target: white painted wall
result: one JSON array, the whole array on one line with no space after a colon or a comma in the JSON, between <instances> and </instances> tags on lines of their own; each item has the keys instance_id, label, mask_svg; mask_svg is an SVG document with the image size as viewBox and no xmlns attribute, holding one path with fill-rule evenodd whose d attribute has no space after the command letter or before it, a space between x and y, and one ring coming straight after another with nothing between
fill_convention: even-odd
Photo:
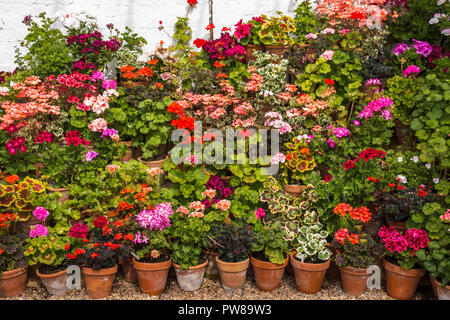
<instances>
[{"instance_id":1,"label":"white painted wall","mask_svg":"<svg viewBox=\"0 0 450 320\"><path fill-rule=\"evenodd\" d=\"M183 17L188 13L190 20L190 25L193 30L193 39L200 37L207 38L210 33L204 29L209 23L209 11L208 0L198 0L198 4L188 12L187 0L0 0L0 70L10 71L14 69L14 48L26 34L26 27L22 22L24 15L36 15L45 11L50 16L61 10L66 11L79 11L84 10L98 19L100 27L105 28L105 24L112 23L122 31L126 25L131 27L148 41L150 50L161 40L171 44L170 38L163 32L158 30L160 19L168 32L172 34L173 26L178 16ZM297 4L297 0L214 0L214 12L215 36L219 35L220 31L224 26L231 27L241 19L247 20L253 17L262 14L272 15L278 10L292 16Z\"/></svg>"}]
</instances>

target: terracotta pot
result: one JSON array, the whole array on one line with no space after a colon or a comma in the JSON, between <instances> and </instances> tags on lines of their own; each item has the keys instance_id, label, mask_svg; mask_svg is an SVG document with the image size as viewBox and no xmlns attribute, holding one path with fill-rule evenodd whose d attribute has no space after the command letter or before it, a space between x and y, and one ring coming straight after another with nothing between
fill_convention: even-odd
<instances>
[{"instance_id":1,"label":"terracotta pot","mask_svg":"<svg viewBox=\"0 0 450 320\"><path fill-rule=\"evenodd\" d=\"M267 52L278 55L280 58L281 59L277 60L277 63L283 59L283 55L285 52L289 52L291 48L287 46L265 46Z\"/></svg>"},{"instance_id":2,"label":"terracotta pot","mask_svg":"<svg viewBox=\"0 0 450 320\"><path fill-rule=\"evenodd\" d=\"M51 295L62 295L71 290L67 286L67 269L62 271L50 274L42 274L39 272L39 268L36 269L36 274L41 280L41 281L47 290Z\"/></svg>"},{"instance_id":3,"label":"terracotta pot","mask_svg":"<svg viewBox=\"0 0 450 320\"><path fill-rule=\"evenodd\" d=\"M119 145L124 144L128 147L128 151L127 149L126 153L121 159L122 162L127 162L131 160L133 156L133 151L131 146L132 142L133 141L121 141L120 140Z\"/></svg>"},{"instance_id":4,"label":"terracotta pot","mask_svg":"<svg viewBox=\"0 0 450 320\"><path fill-rule=\"evenodd\" d=\"M130 283L137 283L138 281L138 279L136 271L133 264L133 261L127 261L121 264L122 268L122 272L124 277L124 280Z\"/></svg>"},{"instance_id":5,"label":"terracotta pot","mask_svg":"<svg viewBox=\"0 0 450 320\"><path fill-rule=\"evenodd\" d=\"M11 297L20 295L24 293L27 287L27 268L20 268L0 273L0 293L5 297Z\"/></svg>"},{"instance_id":6,"label":"terracotta pot","mask_svg":"<svg viewBox=\"0 0 450 320\"><path fill-rule=\"evenodd\" d=\"M165 158L161 160L149 161L144 160L140 157L138 157L138 161L144 164L149 168L162 168L162 163L168 159L168 156L165 157Z\"/></svg>"},{"instance_id":7,"label":"terracotta pot","mask_svg":"<svg viewBox=\"0 0 450 320\"><path fill-rule=\"evenodd\" d=\"M172 264L172 259L163 262L157 263L148 263L138 262L133 257L133 264L137 274L141 291L142 292L151 295L159 295L165 290L168 272Z\"/></svg>"},{"instance_id":8,"label":"terracotta pot","mask_svg":"<svg viewBox=\"0 0 450 320\"><path fill-rule=\"evenodd\" d=\"M328 280L335 281L340 281L340 272L338 267L335 262L333 258L335 255L335 250L331 243L327 243L327 247L332 253L332 255L330 259L331 260L329 269L326 272L326 277Z\"/></svg>"},{"instance_id":9,"label":"terracotta pot","mask_svg":"<svg viewBox=\"0 0 450 320\"><path fill-rule=\"evenodd\" d=\"M257 45L249 44L244 46L246 51L245 61L248 63L251 61L255 61L256 59L255 55L254 57L254 52L257 51L262 51L264 52L265 50L263 45Z\"/></svg>"},{"instance_id":10,"label":"terracotta pot","mask_svg":"<svg viewBox=\"0 0 450 320\"><path fill-rule=\"evenodd\" d=\"M61 203L64 204L69 198L69 188L58 188L54 189L50 187L47 187L48 191L53 192L57 192L62 193L62 196L57 200Z\"/></svg>"},{"instance_id":11,"label":"terracotta pot","mask_svg":"<svg viewBox=\"0 0 450 320\"><path fill-rule=\"evenodd\" d=\"M225 262L219 259L218 255L215 260L220 273L221 282L223 287L229 291L243 288L246 278L247 270L249 266L249 258L243 261L239 262Z\"/></svg>"},{"instance_id":12,"label":"terracotta pot","mask_svg":"<svg viewBox=\"0 0 450 320\"><path fill-rule=\"evenodd\" d=\"M182 290L187 291L195 291L199 289L203 283L203 279L206 267L208 263L208 259L204 263L194 266L188 268L190 269L183 269L179 264L172 263L174 267L178 284Z\"/></svg>"},{"instance_id":13,"label":"terracotta pot","mask_svg":"<svg viewBox=\"0 0 450 320\"><path fill-rule=\"evenodd\" d=\"M296 259L295 256L296 252L292 252L290 257L291 263L294 269L295 276L297 288L300 292L308 294L314 294L320 291L323 280L325 276L326 272L330 265L330 259L325 262L321 263L304 263Z\"/></svg>"},{"instance_id":14,"label":"terracotta pot","mask_svg":"<svg viewBox=\"0 0 450 320\"><path fill-rule=\"evenodd\" d=\"M369 278L370 274L367 273L367 268L356 268L348 266L346 267L339 267L340 275L342 283L342 287L345 292L351 295L359 295L363 294L366 290L367 286L367 279Z\"/></svg>"},{"instance_id":15,"label":"terracotta pot","mask_svg":"<svg viewBox=\"0 0 450 320\"><path fill-rule=\"evenodd\" d=\"M283 189L288 193L295 197L300 197L306 187L305 185L295 185L283 184Z\"/></svg>"},{"instance_id":16,"label":"terracotta pot","mask_svg":"<svg viewBox=\"0 0 450 320\"><path fill-rule=\"evenodd\" d=\"M40 178L40 171L43 169L44 165L42 162L38 162L34 164L35 170L35 174L37 178Z\"/></svg>"},{"instance_id":17,"label":"terracotta pot","mask_svg":"<svg viewBox=\"0 0 450 320\"><path fill-rule=\"evenodd\" d=\"M134 81L128 80L126 81L120 81L118 85L125 88L133 88L137 86L144 86L148 85L148 82L146 81Z\"/></svg>"},{"instance_id":18,"label":"terracotta pot","mask_svg":"<svg viewBox=\"0 0 450 320\"><path fill-rule=\"evenodd\" d=\"M406 270L400 267L390 263L385 259L383 259L383 266L385 270L386 282L386 287L388 295L396 299L401 300L409 300L413 298L420 280L425 273L425 269L414 269Z\"/></svg>"},{"instance_id":19,"label":"terracotta pot","mask_svg":"<svg viewBox=\"0 0 450 320\"><path fill-rule=\"evenodd\" d=\"M215 252L205 251L206 256L207 254L208 263L206 267L205 273L205 277L212 280L218 280L220 276L218 266L217 268L216 258L219 254Z\"/></svg>"},{"instance_id":20,"label":"terracotta pot","mask_svg":"<svg viewBox=\"0 0 450 320\"><path fill-rule=\"evenodd\" d=\"M88 296L92 299L98 299L107 297L111 292L114 281L115 276L117 272L118 267L116 264L114 267L95 270L85 267L82 268L82 272L85 278L86 287Z\"/></svg>"},{"instance_id":21,"label":"terracotta pot","mask_svg":"<svg viewBox=\"0 0 450 320\"><path fill-rule=\"evenodd\" d=\"M397 222L391 221L387 215L386 213L385 216L385 223L389 226L391 226L395 228L398 232L403 233L407 230L405 222Z\"/></svg>"},{"instance_id":22,"label":"terracotta pot","mask_svg":"<svg viewBox=\"0 0 450 320\"><path fill-rule=\"evenodd\" d=\"M255 258L252 255L250 258L254 273L257 288L262 291L272 291L279 287L284 274L284 270L287 265L289 260L289 256L287 256L283 264L276 264L266 261L262 261Z\"/></svg>"},{"instance_id":23,"label":"terracotta pot","mask_svg":"<svg viewBox=\"0 0 450 320\"><path fill-rule=\"evenodd\" d=\"M109 209L107 212L107 216L110 217L114 217L118 215L119 213L119 208L114 208L116 209Z\"/></svg>"},{"instance_id":24,"label":"terracotta pot","mask_svg":"<svg viewBox=\"0 0 450 320\"><path fill-rule=\"evenodd\" d=\"M438 300L450 300L450 285L446 285L443 289L440 282L430 276L430 280L432 285L433 291Z\"/></svg>"}]
</instances>

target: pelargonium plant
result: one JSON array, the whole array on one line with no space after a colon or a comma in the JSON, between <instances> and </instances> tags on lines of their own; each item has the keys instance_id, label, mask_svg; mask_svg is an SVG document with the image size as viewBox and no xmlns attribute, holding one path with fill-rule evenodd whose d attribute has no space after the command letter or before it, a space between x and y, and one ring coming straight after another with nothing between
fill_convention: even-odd
<instances>
[{"instance_id":1,"label":"pelargonium plant","mask_svg":"<svg viewBox=\"0 0 450 320\"><path fill-rule=\"evenodd\" d=\"M428 247L429 240L426 230L411 228L406 230L404 234L399 233L394 227L387 227L383 225L380 229L378 233L381 243L383 243L388 256L388 260L406 270L409 270L413 268L417 268L420 261L415 255L417 251Z\"/></svg>"}]
</instances>

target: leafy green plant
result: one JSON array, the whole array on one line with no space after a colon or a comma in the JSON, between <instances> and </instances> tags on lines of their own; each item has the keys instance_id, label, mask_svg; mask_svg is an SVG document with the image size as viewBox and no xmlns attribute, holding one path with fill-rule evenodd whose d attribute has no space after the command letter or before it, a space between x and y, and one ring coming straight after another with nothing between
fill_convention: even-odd
<instances>
[{"instance_id":1,"label":"leafy green plant","mask_svg":"<svg viewBox=\"0 0 450 320\"><path fill-rule=\"evenodd\" d=\"M264 225L261 229L256 232L255 240L252 244L252 249L253 255L257 254L261 254L263 258L273 263L278 264L283 264L285 260L286 256L288 252L288 244L285 238L287 234L286 230L282 227L281 222L277 222L271 223Z\"/></svg>"},{"instance_id":2,"label":"leafy green plant","mask_svg":"<svg viewBox=\"0 0 450 320\"><path fill-rule=\"evenodd\" d=\"M283 46L291 45L295 42L291 36L290 38L290 33L294 33L296 30L294 19L290 17L285 15L281 12L277 10L277 16L272 16L268 17L265 15L261 15L261 18L266 22L262 24L259 32L259 36L263 44L268 45L285 45Z\"/></svg>"},{"instance_id":3,"label":"leafy green plant","mask_svg":"<svg viewBox=\"0 0 450 320\"><path fill-rule=\"evenodd\" d=\"M285 163L281 166L283 170L281 176L285 184L301 184L305 180L304 177L316 167L316 163L314 158L311 153L311 151L304 140L297 137L292 139L292 141L285 144L286 149L286 159Z\"/></svg>"},{"instance_id":4,"label":"leafy green plant","mask_svg":"<svg viewBox=\"0 0 450 320\"><path fill-rule=\"evenodd\" d=\"M364 234L352 234L353 238L352 241L347 238L344 240L338 241L335 236L331 243L337 252L334 259L336 263L339 267L346 267L348 266L356 268L366 268L375 263L377 259L382 253L382 246L374 240L372 236L362 233Z\"/></svg>"},{"instance_id":5,"label":"leafy green plant","mask_svg":"<svg viewBox=\"0 0 450 320\"><path fill-rule=\"evenodd\" d=\"M320 26L318 21L315 16L315 14L311 6L311 1L307 0L305 1L301 1L294 10L295 14L294 21L296 29L295 33L299 38L299 40L304 41L307 34L315 32L318 27Z\"/></svg>"}]
</instances>

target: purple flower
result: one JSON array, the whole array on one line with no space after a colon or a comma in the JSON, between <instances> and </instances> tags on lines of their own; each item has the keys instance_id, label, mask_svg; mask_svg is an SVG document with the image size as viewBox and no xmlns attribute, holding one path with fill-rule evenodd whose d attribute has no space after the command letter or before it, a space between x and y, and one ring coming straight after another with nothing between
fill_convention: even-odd
<instances>
[{"instance_id":1,"label":"purple flower","mask_svg":"<svg viewBox=\"0 0 450 320\"><path fill-rule=\"evenodd\" d=\"M335 137L341 138L345 137L349 135L349 130L343 127L336 127L338 128L334 128L332 131L333 134L337 136Z\"/></svg>"},{"instance_id":2,"label":"purple flower","mask_svg":"<svg viewBox=\"0 0 450 320\"><path fill-rule=\"evenodd\" d=\"M404 71L404 77L408 77L408 75L413 74L411 73L416 74L420 73L420 69L419 67L414 65L411 65L407 67Z\"/></svg>"},{"instance_id":3,"label":"purple flower","mask_svg":"<svg viewBox=\"0 0 450 320\"><path fill-rule=\"evenodd\" d=\"M99 154L97 152L93 151L88 151L86 154L85 158L86 159L84 160L89 162L96 158Z\"/></svg>"},{"instance_id":4,"label":"purple flower","mask_svg":"<svg viewBox=\"0 0 450 320\"><path fill-rule=\"evenodd\" d=\"M49 213L44 207L38 206L38 208L37 206L33 212L34 217L41 221L45 221L49 214Z\"/></svg>"},{"instance_id":5,"label":"purple flower","mask_svg":"<svg viewBox=\"0 0 450 320\"><path fill-rule=\"evenodd\" d=\"M432 46L428 43L424 41L419 41L415 39L412 40L415 42L414 47L416 49L416 53L418 54L422 54L425 58L426 57L432 52Z\"/></svg>"},{"instance_id":6,"label":"purple flower","mask_svg":"<svg viewBox=\"0 0 450 320\"><path fill-rule=\"evenodd\" d=\"M104 80L104 76L103 72L97 70L93 71L93 72L91 76L91 81L96 82L94 81L100 80Z\"/></svg>"},{"instance_id":7,"label":"purple flower","mask_svg":"<svg viewBox=\"0 0 450 320\"><path fill-rule=\"evenodd\" d=\"M353 123L355 126L359 126L360 124L361 123L357 120L354 120Z\"/></svg>"},{"instance_id":8,"label":"purple flower","mask_svg":"<svg viewBox=\"0 0 450 320\"><path fill-rule=\"evenodd\" d=\"M118 135L118 131L116 129L112 128L105 128L102 133L101 138L105 138L115 136L113 135Z\"/></svg>"},{"instance_id":9,"label":"purple flower","mask_svg":"<svg viewBox=\"0 0 450 320\"><path fill-rule=\"evenodd\" d=\"M394 53L397 57L399 54L403 54L402 55L406 52L405 51L409 49L408 45L404 43L401 43L397 45L394 49Z\"/></svg>"},{"instance_id":10,"label":"purple flower","mask_svg":"<svg viewBox=\"0 0 450 320\"><path fill-rule=\"evenodd\" d=\"M327 143L328 143L331 148L333 148L337 145L336 144L332 139L328 138L326 142Z\"/></svg>"},{"instance_id":11,"label":"purple flower","mask_svg":"<svg viewBox=\"0 0 450 320\"><path fill-rule=\"evenodd\" d=\"M143 210L137 215L136 219L141 227L146 228L150 230L157 230L161 231L170 226L171 224L170 218L173 213L170 203L165 202L157 205L154 210Z\"/></svg>"},{"instance_id":12,"label":"purple flower","mask_svg":"<svg viewBox=\"0 0 450 320\"><path fill-rule=\"evenodd\" d=\"M105 90L112 89L116 89L117 85L116 86L116 81L114 80L104 80L102 84L102 86Z\"/></svg>"},{"instance_id":13,"label":"purple flower","mask_svg":"<svg viewBox=\"0 0 450 320\"><path fill-rule=\"evenodd\" d=\"M365 84L365 86L369 86L373 85L373 86L377 85L377 86L382 84L380 80L376 78L372 78L374 79L368 79Z\"/></svg>"},{"instance_id":14,"label":"purple flower","mask_svg":"<svg viewBox=\"0 0 450 320\"><path fill-rule=\"evenodd\" d=\"M48 235L48 229L44 226L40 224L36 224L35 226L31 227L29 235L30 237L34 238Z\"/></svg>"},{"instance_id":15,"label":"purple flower","mask_svg":"<svg viewBox=\"0 0 450 320\"><path fill-rule=\"evenodd\" d=\"M391 117L391 111L393 106L393 102L390 98L382 97L381 97L376 100L370 102L357 116L358 118L363 119L367 119L372 117L376 113L380 113L380 115L379 116L384 118L388 121Z\"/></svg>"}]
</instances>

